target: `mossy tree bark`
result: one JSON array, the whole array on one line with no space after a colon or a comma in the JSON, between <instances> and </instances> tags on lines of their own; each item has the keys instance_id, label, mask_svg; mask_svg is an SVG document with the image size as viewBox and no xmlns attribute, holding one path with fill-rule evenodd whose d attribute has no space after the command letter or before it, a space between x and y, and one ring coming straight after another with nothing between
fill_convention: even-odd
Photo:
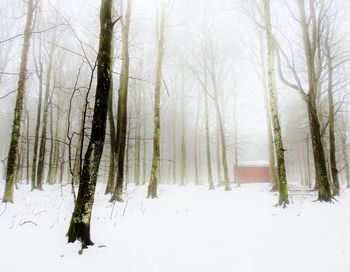
<instances>
[{"instance_id":1,"label":"mossy tree bark","mask_svg":"<svg viewBox=\"0 0 350 272\"><path fill-rule=\"evenodd\" d=\"M332 194L328 178L326 164L322 142L322 138L320 130L320 126L318 118L317 107L315 101L316 101L312 94L308 94L306 98L307 108L309 119L309 123L311 138L313 154L315 166L315 173L316 181L318 192L318 200L322 201L326 201L328 202L332 200Z\"/></svg>"},{"instance_id":2,"label":"mossy tree bark","mask_svg":"<svg viewBox=\"0 0 350 272\"><path fill-rule=\"evenodd\" d=\"M33 17L34 12L35 8L33 0L28 0L28 9L25 28L24 33L24 40L22 50L21 60L17 93L16 101L15 105L13 123L11 139L8 157L6 176L6 181L4 194L3 198L3 202L13 202L13 194L15 181L16 177L17 163L19 151L19 141L21 126L21 120L22 116L24 99L26 79L27 79L27 71L28 53L30 45L30 41L32 33Z\"/></svg>"},{"instance_id":3,"label":"mossy tree bark","mask_svg":"<svg viewBox=\"0 0 350 272\"><path fill-rule=\"evenodd\" d=\"M129 34L130 26L131 10L132 0L128 0L125 19L122 20L122 63L120 79L120 84L118 101L117 120L116 147L116 164L117 169L115 186L113 194L110 200L111 202L116 201L122 202L123 200L122 196L124 180L125 160L125 156L127 137L128 111L128 99L129 77Z\"/></svg>"},{"instance_id":4,"label":"mossy tree bark","mask_svg":"<svg viewBox=\"0 0 350 272\"><path fill-rule=\"evenodd\" d=\"M269 166L269 176L271 184L271 192L277 192L279 188L278 185L278 178L275 171L275 155L276 155L273 141L272 132L271 112L270 109L268 97L267 79L266 64L265 60L264 39L264 31L261 31L260 44L260 54L262 62L261 63L261 67L262 81L264 97L264 105L267 127L266 125L267 133L268 152Z\"/></svg>"},{"instance_id":5,"label":"mossy tree bark","mask_svg":"<svg viewBox=\"0 0 350 272\"><path fill-rule=\"evenodd\" d=\"M307 70L308 89L306 91L303 87L296 71L291 63L288 63L287 67L289 68L295 80L294 84L290 82L283 76L279 54L277 54L279 66L279 72L281 80L288 86L298 91L305 103L307 108L309 125L315 168L315 184L318 191L318 200L323 201L330 202L333 198L327 172L327 168L323 144L322 141L322 134L320 128L320 122L317 102L319 97L318 89L323 66L319 56L320 55L319 34L321 30L318 28L322 25L321 18L316 19L316 5L314 0L310 0L308 7L310 15L308 19L306 13L305 0L299 0L297 1L300 17L298 21L301 28L302 36L303 40L304 58ZM286 55L280 48L280 49L286 59Z\"/></svg>"},{"instance_id":6,"label":"mossy tree bark","mask_svg":"<svg viewBox=\"0 0 350 272\"><path fill-rule=\"evenodd\" d=\"M289 202L288 195L288 189L286 173L285 161L284 154L285 150L284 150L281 127L279 119L278 106L278 102L276 89L275 70L275 49L274 40L272 32L271 20L270 7L270 0L264 0L264 23L267 45L267 73L268 95L269 105L273 131L273 138L274 146L276 154L278 171L279 197L278 205L286 206Z\"/></svg>"},{"instance_id":7,"label":"mossy tree bark","mask_svg":"<svg viewBox=\"0 0 350 272\"><path fill-rule=\"evenodd\" d=\"M307 95L303 95L304 100L306 103L308 114L311 139L314 159L315 166L316 186L318 189L318 200L328 202L332 200L332 195L327 174L327 169L322 140L322 135L321 135L319 118L317 106L317 99L318 75L316 71L315 58L316 52L318 48L316 31L318 23L316 22L315 9L315 4L313 0L310 3L310 13L311 23L307 23L305 8L305 0L298 0L298 4L300 16L300 22L303 38L305 56L307 67L308 75L309 91ZM310 33L309 29L310 25L312 29L311 34L312 38L310 38Z\"/></svg>"},{"instance_id":8,"label":"mossy tree bark","mask_svg":"<svg viewBox=\"0 0 350 272\"><path fill-rule=\"evenodd\" d=\"M112 70L111 72L112 52L113 27L117 20L112 22L112 6L113 0L101 0L100 19L100 35L97 70L97 84L94 110L90 140L85 154L77 198L71 220L69 229L67 234L68 238L68 242L73 242L80 239L83 248L93 244L90 233L90 223L99 166L104 146L109 93L111 90Z\"/></svg>"},{"instance_id":9,"label":"mossy tree bark","mask_svg":"<svg viewBox=\"0 0 350 272\"><path fill-rule=\"evenodd\" d=\"M154 98L154 115L153 148L153 153L151 169L150 174L150 179L149 183L148 188L147 198L157 198L158 177L159 173L160 153L160 117L161 119L160 110L161 83L162 75L162 67L164 55L165 33L164 34L165 22L165 1L161 1L161 13L159 29L158 53L156 71L156 76Z\"/></svg>"}]
</instances>

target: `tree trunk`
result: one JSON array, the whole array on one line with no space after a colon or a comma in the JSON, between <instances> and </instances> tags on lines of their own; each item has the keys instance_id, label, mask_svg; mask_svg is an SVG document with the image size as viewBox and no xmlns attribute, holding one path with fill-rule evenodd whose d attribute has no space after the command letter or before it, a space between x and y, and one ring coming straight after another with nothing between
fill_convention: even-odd
<instances>
[{"instance_id":1,"label":"tree trunk","mask_svg":"<svg viewBox=\"0 0 350 272\"><path fill-rule=\"evenodd\" d=\"M224 127L221 114L219 105L218 96L215 77L212 75L213 82L214 86L214 93L215 91L214 98L214 103L216 111L217 120L218 126L218 135L221 146L222 165L224 172L224 181L225 191L230 191L231 189L230 181L229 180L228 167L226 153L227 153L226 146L226 141L225 136Z\"/></svg>"},{"instance_id":2,"label":"tree trunk","mask_svg":"<svg viewBox=\"0 0 350 272\"><path fill-rule=\"evenodd\" d=\"M120 79L120 85L118 101L117 120L116 148L116 155L117 173L116 182L113 194L110 201L119 201L119 202L123 201L122 196L123 187L124 181L125 157L127 134L128 112L127 113L128 107L129 67L129 33L130 25L131 9L131 5L132 1L128 0L127 8L126 13L125 20L123 20L122 39L122 65Z\"/></svg>"},{"instance_id":3,"label":"tree trunk","mask_svg":"<svg viewBox=\"0 0 350 272\"><path fill-rule=\"evenodd\" d=\"M113 117L113 89L112 87L110 93L109 91L108 110L108 117L110 133L110 160L108 177L107 184L105 191L105 194L113 193L114 189L115 182L115 178L116 152L116 138L115 125Z\"/></svg>"},{"instance_id":4,"label":"tree trunk","mask_svg":"<svg viewBox=\"0 0 350 272\"><path fill-rule=\"evenodd\" d=\"M186 169L186 141L185 132L186 134L185 127L185 107L184 94L185 96L184 90L184 86L182 86L181 103L181 166L180 181L180 185L183 186L185 185ZM184 83L185 82L181 83L184 84Z\"/></svg>"},{"instance_id":5,"label":"tree trunk","mask_svg":"<svg viewBox=\"0 0 350 272\"><path fill-rule=\"evenodd\" d=\"M328 120L329 136L329 145L330 161L330 165L333 184L333 195L339 195L340 191L340 186L339 182L337 165L336 158L335 132L335 115L333 95L333 63L330 46L327 46L328 72L328 96L329 116Z\"/></svg>"},{"instance_id":6,"label":"tree trunk","mask_svg":"<svg viewBox=\"0 0 350 272\"><path fill-rule=\"evenodd\" d=\"M309 94L306 99L308 115L309 117L309 123L311 138L313 154L315 166L315 182L318 189L318 200L323 201L332 201L332 195L327 175L327 171L322 142L322 138L320 130L320 126L318 118L317 110L314 98Z\"/></svg>"},{"instance_id":7,"label":"tree trunk","mask_svg":"<svg viewBox=\"0 0 350 272\"><path fill-rule=\"evenodd\" d=\"M285 152L283 145L282 133L279 119L278 108L278 102L276 90L275 71L275 50L274 39L272 33L271 19L270 10L270 0L264 0L264 7L265 29L267 40L267 79L268 85L269 103L271 115L273 132L273 138L277 161L278 170L279 192L279 198L278 205L286 206L289 202L288 195L288 188L286 174L284 151Z\"/></svg>"},{"instance_id":8,"label":"tree trunk","mask_svg":"<svg viewBox=\"0 0 350 272\"><path fill-rule=\"evenodd\" d=\"M141 97L139 91L140 90L137 90L136 97L136 122L135 141L135 151L134 170L134 179L135 185L139 185L140 183L140 169L141 153L140 148L141 150L141 131L140 133L141 121L140 119L141 115L140 111L141 103Z\"/></svg>"},{"instance_id":9,"label":"tree trunk","mask_svg":"<svg viewBox=\"0 0 350 272\"><path fill-rule=\"evenodd\" d=\"M26 111L26 115L27 119L26 126L26 183L28 186L30 179L30 174L29 170L30 164L29 159L30 161L30 139L29 135L30 123L29 113L27 109Z\"/></svg>"},{"instance_id":10,"label":"tree trunk","mask_svg":"<svg viewBox=\"0 0 350 272\"><path fill-rule=\"evenodd\" d=\"M147 198L157 198L157 192L158 180L160 157L160 106L161 86L162 72L162 68L164 53L164 47L165 39L164 35L165 13L165 1L161 1L161 16L159 30L159 43L157 64L156 71L156 77L154 97L154 121L153 144L153 154L152 163L151 167L150 180L148 188Z\"/></svg>"},{"instance_id":11,"label":"tree trunk","mask_svg":"<svg viewBox=\"0 0 350 272\"><path fill-rule=\"evenodd\" d=\"M262 62L261 67L262 77L262 81L264 97L264 105L267 127L266 126L267 132L268 153L269 165L269 176L271 184L271 192L277 192L279 188L278 185L278 178L275 172L275 152L272 134L272 128L271 115L268 97L267 78L267 74L265 64L265 60L263 31L261 31L260 46L260 53Z\"/></svg>"},{"instance_id":12,"label":"tree trunk","mask_svg":"<svg viewBox=\"0 0 350 272\"><path fill-rule=\"evenodd\" d=\"M210 140L209 123L208 101L208 94L207 85L206 87L207 80L205 80L204 88L205 96L205 123L206 143L206 150L207 164L208 176L208 180L209 190L214 190L215 188L213 181L212 171L211 156L211 150L210 146L211 146Z\"/></svg>"},{"instance_id":13,"label":"tree trunk","mask_svg":"<svg viewBox=\"0 0 350 272\"><path fill-rule=\"evenodd\" d=\"M38 155L39 137L41 121L42 102L43 86L43 73L42 52L42 46L41 41L40 39L39 50L39 62L38 66L37 64L34 56L34 61L36 69L36 73L39 81L39 93L37 111L36 123L34 141L34 147L32 161L31 183L31 188L33 191L36 187L36 179L37 171Z\"/></svg>"},{"instance_id":14,"label":"tree trunk","mask_svg":"<svg viewBox=\"0 0 350 272\"><path fill-rule=\"evenodd\" d=\"M53 97L51 97L50 102L50 141L50 145L49 164L49 168L48 170L46 183L49 184L53 184L53 179L52 181L53 176L54 156L54 140L53 121L53 112L52 101ZM55 84L54 85L55 87Z\"/></svg>"},{"instance_id":15,"label":"tree trunk","mask_svg":"<svg viewBox=\"0 0 350 272\"><path fill-rule=\"evenodd\" d=\"M98 57L97 78L97 85L95 99L95 103L90 140L85 156L79 187L77 198L71 220L69 229L67 234L68 238L68 242L75 242L77 239L81 241L83 248L93 244L90 234L90 223L99 166L103 150L105 138L107 113L108 107L108 101L112 78L111 64L112 62L112 50L113 28L115 22L112 22L112 6L113 0L101 0L100 19L100 37Z\"/></svg>"},{"instance_id":16,"label":"tree trunk","mask_svg":"<svg viewBox=\"0 0 350 272\"><path fill-rule=\"evenodd\" d=\"M310 2L310 12L312 15L312 30L313 44L311 44L309 26L310 25L306 18L305 9L305 0L298 0L298 4L300 16L300 22L303 38L305 57L308 74L309 92L303 96L305 102L307 107L310 131L315 167L315 175L316 179L315 183L318 190L318 200L330 202L333 199L327 174L327 168L323 144L317 107L317 93L318 79L316 74L315 61L314 59L316 50L314 42L317 44L314 37L316 35L315 31L317 30L316 25L314 0Z\"/></svg>"},{"instance_id":17,"label":"tree trunk","mask_svg":"<svg viewBox=\"0 0 350 272\"><path fill-rule=\"evenodd\" d=\"M39 156L37 169L37 173L36 184L35 189L42 190L43 190L43 178L45 170L45 160L46 146L47 126L50 102L50 100L49 102L51 87L51 79L52 65L54 50L54 46L52 45L50 50L46 79L46 86L44 102L43 121L43 125L41 135L39 151Z\"/></svg>"},{"instance_id":18,"label":"tree trunk","mask_svg":"<svg viewBox=\"0 0 350 272\"><path fill-rule=\"evenodd\" d=\"M28 9L25 28L24 33L24 40L22 50L21 61L17 93L16 102L14 111L14 115L12 131L10 147L9 149L7 166L5 190L2 202L13 202L13 193L15 181L15 176L17 168L17 161L19 154L19 140L21 128L21 120L22 116L24 99L26 79L27 79L27 71L28 53L30 45L30 41L32 32L32 25L34 9L33 0L28 0Z\"/></svg>"},{"instance_id":19,"label":"tree trunk","mask_svg":"<svg viewBox=\"0 0 350 272\"><path fill-rule=\"evenodd\" d=\"M347 144L346 131L346 127L344 119L343 121L344 125L343 130L341 133L342 148L344 168L346 181L346 187L349 188L350 188L350 171L348 154L347 149Z\"/></svg>"},{"instance_id":20,"label":"tree trunk","mask_svg":"<svg viewBox=\"0 0 350 272\"><path fill-rule=\"evenodd\" d=\"M195 127L194 146L194 153L195 171L195 184L198 185L200 184L199 175L199 169L198 152L198 141L199 143L198 134L199 127L198 129L199 124L200 112L200 97L199 97L197 106L196 121Z\"/></svg>"}]
</instances>

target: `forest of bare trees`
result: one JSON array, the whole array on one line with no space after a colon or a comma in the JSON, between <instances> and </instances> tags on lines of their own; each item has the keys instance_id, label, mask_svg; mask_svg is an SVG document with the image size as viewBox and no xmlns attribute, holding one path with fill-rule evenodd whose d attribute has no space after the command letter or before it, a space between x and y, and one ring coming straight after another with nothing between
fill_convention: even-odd
<instances>
[{"instance_id":1,"label":"forest of bare trees","mask_svg":"<svg viewBox=\"0 0 350 272\"><path fill-rule=\"evenodd\" d=\"M264 193L275 197L274 206L290 209L299 195L312 195L312 200L322 204L342 202L350 185L349 144L349 42L350 2L343 0L303 0L283 1L267 0L223 1L129 0L49 1L39 0L17 1L3 0L0 4L0 97L1 146L0 150L3 205L17 205L24 200L16 193L27 187L26 195L43 194L49 190L63 192L68 189L72 212L66 232L69 242L80 241L83 249L94 244L91 222L97 194L106 195L104 205L108 207L125 207L132 201L127 188L146 188L142 196L149 201L166 198L161 188L202 186L213 194L219 190L233 198L248 183L267 183L269 191Z\"/></svg>"}]
</instances>

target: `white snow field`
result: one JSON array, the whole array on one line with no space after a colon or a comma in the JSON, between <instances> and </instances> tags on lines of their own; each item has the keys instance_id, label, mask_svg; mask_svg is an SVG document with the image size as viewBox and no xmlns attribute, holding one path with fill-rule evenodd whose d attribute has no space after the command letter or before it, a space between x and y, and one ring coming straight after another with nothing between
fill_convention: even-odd
<instances>
[{"instance_id":1,"label":"white snow field","mask_svg":"<svg viewBox=\"0 0 350 272\"><path fill-rule=\"evenodd\" d=\"M0 204L0 272L7 272L87 272L91 271L146 272L266 272L331 272L350 272L350 192L344 189L337 202L330 204L314 202L316 195L303 193L293 197L293 203L286 209L273 207L278 197L269 192L269 186L264 184L246 185L228 192L218 188L214 191L208 191L206 187L188 186L184 187L160 185L159 190L159 198L155 200L146 199L146 186L129 186L125 202L112 205L108 202L109 196L103 195L104 185L98 184L92 222L92 238L96 245L84 251L82 255L77 254L80 248L79 243L67 244L66 234L73 206L73 202L69 185L63 187L63 197L59 186L46 186L44 191L30 192L30 187L22 185L15 192L15 204ZM2 194L5 182L1 182L0 189Z\"/></svg>"}]
</instances>

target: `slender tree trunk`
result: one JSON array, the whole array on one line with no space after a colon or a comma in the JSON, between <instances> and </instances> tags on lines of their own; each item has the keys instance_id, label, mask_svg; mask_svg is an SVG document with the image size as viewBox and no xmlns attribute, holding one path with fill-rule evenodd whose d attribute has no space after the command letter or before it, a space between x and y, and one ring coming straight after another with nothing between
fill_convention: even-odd
<instances>
[{"instance_id":1,"label":"slender tree trunk","mask_svg":"<svg viewBox=\"0 0 350 272\"><path fill-rule=\"evenodd\" d=\"M30 123L29 113L27 109L26 112L26 118L27 116L26 123L26 183L28 186L30 179L30 174L29 170L30 164L30 139L29 135Z\"/></svg>"},{"instance_id":2,"label":"slender tree trunk","mask_svg":"<svg viewBox=\"0 0 350 272\"><path fill-rule=\"evenodd\" d=\"M83 131L85 119L84 121L84 111L82 111L80 120L79 125L78 138L76 142L75 152L74 156L73 173L72 180L75 185L78 185L80 181L81 172L82 164L82 160L81 162L82 156L83 144L83 140L84 134L83 136L84 131Z\"/></svg>"},{"instance_id":3,"label":"slender tree trunk","mask_svg":"<svg viewBox=\"0 0 350 272\"><path fill-rule=\"evenodd\" d=\"M214 93L215 91L214 98L214 103L216 112L218 127L218 135L221 145L221 147L222 165L224 173L224 181L225 191L230 191L231 187L229 179L228 169L226 153L227 153L226 146L226 141L225 136L224 127L221 114L219 105L217 89L216 84L216 80L214 75L212 75L212 78L214 86Z\"/></svg>"},{"instance_id":4,"label":"slender tree trunk","mask_svg":"<svg viewBox=\"0 0 350 272\"><path fill-rule=\"evenodd\" d=\"M341 133L342 151L344 168L346 181L346 187L349 188L350 188L350 171L348 154L347 147L346 128L345 121L343 121L344 125L343 126L343 130Z\"/></svg>"},{"instance_id":5,"label":"slender tree trunk","mask_svg":"<svg viewBox=\"0 0 350 272\"><path fill-rule=\"evenodd\" d=\"M157 198L157 192L158 180L160 157L160 106L161 86L162 72L162 68L164 53L164 48L165 38L164 34L165 14L165 4L163 0L161 3L161 15L159 31L159 43L156 72L156 77L154 97L154 121L153 144L153 154L149 185L148 188L147 198Z\"/></svg>"},{"instance_id":6,"label":"slender tree trunk","mask_svg":"<svg viewBox=\"0 0 350 272\"><path fill-rule=\"evenodd\" d=\"M108 117L110 133L110 160L108 177L107 184L105 191L105 194L113 193L115 184L115 179L116 157L116 138L115 125L113 117L113 89L112 87L110 93L109 91L108 110ZM112 86L114 85L111 82Z\"/></svg>"},{"instance_id":7,"label":"slender tree trunk","mask_svg":"<svg viewBox=\"0 0 350 272\"><path fill-rule=\"evenodd\" d=\"M267 76L270 112L271 112L274 145L276 154L278 170L279 192L279 198L278 205L286 206L289 202L288 195L288 188L286 174L285 161L284 152L285 152L283 144L282 133L279 119L278 108L278 100L276 91L275 68L275 50L274 39L272 33L271 19L270 10L270 0L264 0L264 7L265 29L267 40L267 68Z\"/></svg>"},{"instance_id":8,"label":"slender tree trunk","mask_svg":"<svg viewBox=\"0 0 350 272\"><path fill-rule=\"evenodd\" d=\"M112 57L112 50L113 28L115 22L112 22L112 6L113 0L101 0L100 21L100 37L98 57L97 84L95 99L95 103L90 140L85 156L79 187L79 189L67 236L68 236L68 242L74 242L80 239L83 248L93 244L90 234L90 223L98 172L104 145L106 128L106 121L107 117L109 93L111 89L112 73L111 69Z\"/></svg>"},{"instance_id":9,"label":"slender tree trunk","mask_svg":"<svg viewBox=\"0 0 350 272\"><path fill-rule=\"evenodd\" d=\"M45 170L45 162L46 144L48 116L49 113L50 101L49 102L51 87L51 79L52 65L54 50L54 46L52 45L50 50L46 79L46 86L44 102L43 120L43 124L40 142L39 153L38 164L37 168L36 189L41 190L43 190L43 178Z\"/></svg>"},{"instance_id":10,"label":"slender tree trunk","mask_svg":"<svg viewBox=\"0 0 350 272\"><path fill-rule=\"evenodd\" d=\"M234 98L234 139L234 162L234 182L235 182L237 187L240 187L240 182L238 176L239 159L238 158L238 122L237 118L238 112L237 106L238 98L235 89Z\"/></svg>"},{"instance_id":11,"label":"slender tree trunk","mask_svg":"<svg viewBox=\"0 0 350 272\"><path fill-rule=\"evenodd\" d=\"M50 108L50 147L49 162L49 166L47 175L47 179L46 183L49 184L53 184L53 179L52 181L53 176L54 158L54 139L53 120L53 114L52 99L53 99L51 96L49 108Z\"/></svg>"},{"instance_id":12,"label":"slender tree trunk","mask_svg":"<svg viewBox=\"0 0 350 272\"><path fill-rule=\"evenodd\" d=\"M140 169L141 153L140 148L141 150L141 139L140 141L141 135L140 129L141 125L141 121L140 118L141 116L140 111L141 101L141 97L138 89L136 92L136 122L135 141L135 151L134 170L134 179L135 185L139 185L140 183Z\"/></svg>"},{"instance_id":13,"label":"slender tree trunk","mask_svg":"<svg viewBox=\"0 0 350 272\"><path fill-rule=\"evenodd\" d=\"M208 180L209 190L214 190L215 188L213 180L212 172L211 153L210 133L209 130L209 121L208 102L208 92L206 84L207 84L207 76L205 76L204 92L205 96L205 124L206 144L206 152L207 164L208 176Z\"/></svg>"},{"instance_id":14,"label":"slender tree trunk","mask_svg":"<svg viewBox=\"0 0 350 272\"><path fill-rule=\"evenodd\" d=\"M198 150L198 143L199 141L198 136L200 112L200 97L199 97L197 106L196 121L195 127L194 146L194 153L195 171L195 184L198 185L200 184L199 175L199 169Z\"/></svg>"},{"instance_id":15,"label":"slender tree trunk","mask_svg":"<svg viewBox=\"0 0 350 272\"><path fill-rule=\"evenodd\" d=\"M61 118L60 109L61 105L60 104L60 98L58 98L57 105L56 115L57 121L56 119L55 134L54 154L53 168L54 166L53 173L53 178L52 176L53 183L57 183L57 177L59 164L60 150L60 122Z\"/></svg>"},{"instance_id":16,"label":"slender tree trunk","mask_svg":"<svg viewBox=\"0 0 350 272\"><path fill-rule=\"evenodd\" d=\"M177 184L177 138L176 134L177 124L177 96L175 92L174 97L174 110L173 117L174 115L173 126L173 184Z\"/></svg>"},{"instance_id":17,"label":"slender tree trunk","mask_svg":"<svg viewBox=\"0 0 350 272\"><path fill-rule=\"evenodd\" d=\"M131 147L130 142L131 124L131 122L129 122L128 125L127 135L126 144L125 164L125 184L128 184L130 181L130 153Z\"/></svg>"},{"instance_id":18,"label":"slender tree trunk","mask_svg":"<svg viewBox=\"0 0 350 272\"><path fill-rule=\"evenodd\" d=\"M31 188L33 191L36 187L36 181L37 169L38 157L39 137L41 121L42 102L43 88L43 72L42 51L42 39L40 39L39 50L39 61L38 65L35 59L35 54L33 54L35 67L36 67L36 72L39 82L39 91L38 102L37 111L36 124L35 131L34 146L32 160L31 184ZM33 48L35 48L34 45Z\"/></svg>"},{"instance_id":19,"label":"slender tree trunk","mask_svg":"<svg viewBox=\"0 0 350 272\"><path fill-rule=\"evenodd\" d=\"M13 193L15 181L16 180L15 176L17 168L17 162L19 154L19 142L21 127L21 120L22 116L24 99L26 79L27 79L27 71L28 53L30 45L30 41L32 32L32 27L34 8L33 0L28 0L28 9L25 28L24 33L24 40L22 50L21 61L17 93L16 102L14 112L13 125L12 130L11 141L8 156L7 168L6 175L6 181L4 194L2 202L13 202Z\"/></svg>"},{"instance_id":20,"label":"slender tree trunk","mask_svg":"<svg viewBox=\"0 0 350 272\"><path fill-rule=\"evenodd\" d=\"M116 156L117 170L117 174L114 192L111 198L110 202L116 201L123 202L122 196L124 180L125 160L126 143L127 139L128 108L128 98L129 76L129 32L130 26L131 8L132 0L128 0L126 13L125 20L123 20L122 37L122 65L120 79L120 85L118 101L117 120L116 148L117 153Z\"/></svg>"},{"instance_id":21,"label":"slender tree trunk","mask_svg":"<svg viewBox=\"0 0 350 272\"><path fill-rule=\"evenodd\" d=\"M327 46L328 71L328 96L329 116L328 120L329 134L329 146L331 173L334 187L333 192L334 195L339 195L340 189L340 185L338 176L338 172L336 158L335 132L335 112L334 108L333 89L333 63L330 46Z\"/></svg>"},{"instance_id":22,"label":"slender tree trunk","mask_svg":"<svg viewBox=\"0 0 350 272\"><path fill-rule=\"evenodd\" d=\"M271 184L271 192L276 192L279 190L278 179L275 169L275 152L273 138L272 134L272 130L271 113L269 103L267 83L267 74L265 64L264 40L263 33L264 33L262 30L260 41L260 53L262 62L261 66L262 76L262 81L264 97L264 105L266 120L267 138L268 148L269 170L269 176Z\"/></svg>"},{"instance_id":23,"label":"slender tree trunk","mask_svg":"<svg viewBox=\"0 0 350 272\"><path fill-rule=\"evenodd\" d=\"M184 94L185 96L184 90L184 86L182 86L181 103L181 166L180 181L180 185L183 186L185 185L186 169L186 141L185 132L186 134L185 127L185 107Z\"/></svg>"},{"instance_id":24,"label":"slender tree trunk","mask_svg":"<svg viewBox=\"0 0 350 272\"><path fill-rule=\"evenodd\" d=\"M223 185L221 171L221 165L220 148L220 141L219 130L220 129L216 128L216 150L215 148L216 154L216 167L217 185L218 187ZM217 123L218 125L218 120Z\"/></svg>"},{"instance_id":25,"label":"slender tree trunk","mask_svg":"<svg viewBox=\"0 0 350 272\"><path fill-rule=\"evenodd\" d=\"M146 119L144 116L143 124L144 122L143 129L143 172L142 183L143 185L146 184L147 165L147 142L146 135L147 137L146 128Z\"/></svg>"}]
</instances>

